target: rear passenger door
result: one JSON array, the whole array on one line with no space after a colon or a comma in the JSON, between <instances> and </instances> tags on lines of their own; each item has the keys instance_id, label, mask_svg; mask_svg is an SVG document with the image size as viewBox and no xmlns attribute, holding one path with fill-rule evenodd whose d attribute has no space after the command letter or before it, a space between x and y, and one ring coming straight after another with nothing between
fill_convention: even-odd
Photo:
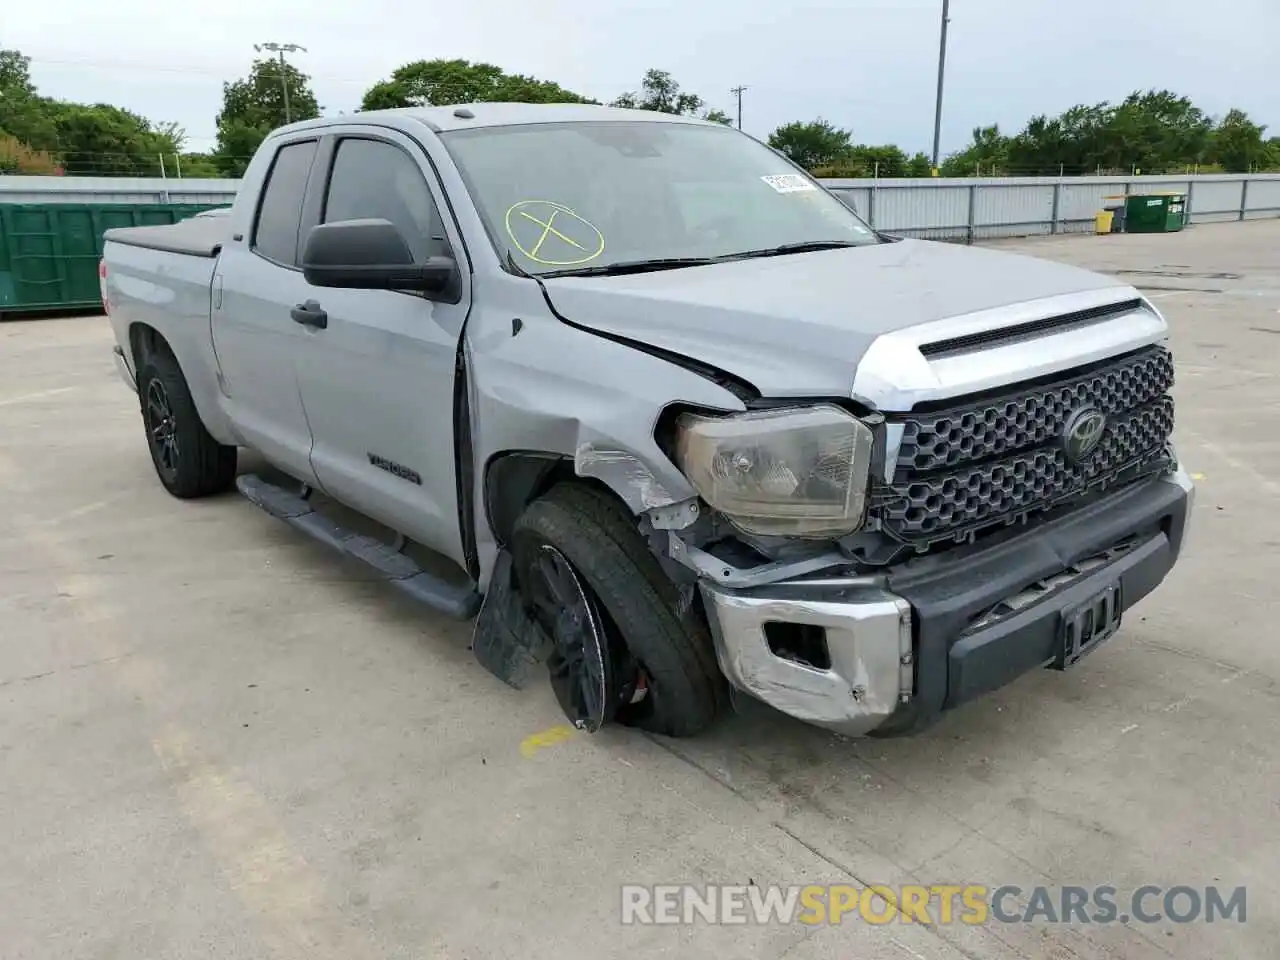
<instances>
[{"instance_id":1,"label":"rear passenger door","mask_svg":"<svg viewBox=\"0 0 1280 960\"><path fill-rule=\"evenodd\" d=\"M315 483L310 457L312 440L295 373L295 360L311 332L292 320L291 307L307 298L311 289L303 278L299 265L299 235L304 201L320 141L314 137L282 142L271 162L249 234L228 239L219 258L212 286L212 334L228 415L247 443L278 467L304 482Z\"/></svg>"},{"instance_id":2,"label":"rear passenger door","mask_svg":"<svg viewBox=\"0 0 1280 960\"><path fill-rule=\"evenodd\" d=\"M446 302L413 292L312 288L306 296L317 301L327 315L327 327L317 332L297 361L302 397L314 439L311 461L322 488L332 496L455 561L465 564L459 524L454 444L454 370L459 338L470 300L470 274L452 220L447 226L439 211L448 208L425 153L415 141L393 130L339 132L321 151L333 157L319 177L324 191L318 222L382 217L399 227L418 262L438 253L459 258L463 292L457 302Z\"/></svg>"}]
</instances>

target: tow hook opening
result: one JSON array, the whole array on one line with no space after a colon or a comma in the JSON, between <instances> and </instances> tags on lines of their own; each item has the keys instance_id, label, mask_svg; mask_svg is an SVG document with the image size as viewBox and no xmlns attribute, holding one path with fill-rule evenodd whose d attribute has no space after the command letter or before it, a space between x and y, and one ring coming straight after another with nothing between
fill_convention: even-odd
<instances>
[{"instance_id":1,"label":"tow hook opening","mask_svg":"<svg viewBox=\"0 0 1280 960\"><path fill-rule=\"evenodd\" d=\"M773 655L785 660L818 670L831 670L832 662L825 628L816 624L776 621L768 621L763 624L763 630L767 645Z\"/></svg>"}]
</instances>

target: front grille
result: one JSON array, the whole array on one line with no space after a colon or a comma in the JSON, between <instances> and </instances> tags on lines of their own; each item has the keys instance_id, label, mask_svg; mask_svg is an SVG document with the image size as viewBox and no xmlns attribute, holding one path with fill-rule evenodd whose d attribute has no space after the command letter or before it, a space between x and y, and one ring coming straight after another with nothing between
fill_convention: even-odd
<instances>
[{"instance_id":1,"label":"front grille","mask_svg":"<svg viewBox=\"0 0 1280 960\"><path fill-rule=\"evenodd\" d=\"M879 492L873 510L885 532L899 540L925 545L950 538L962 539L982 528L1006 524L1081 496L1088 490L1129 479L1163 462L1173 426L1173 402L1169 394L1175 376L1171 354L1162 347L1151 347L1050 383L1043 383L936 411L893 417L888 422L902 425L903 431L893 482ZM1090 406L1107 415L1108 422L1095 450L1078 464L1069 461L1060 439L1064 427L1073 412Z\"/></svg>"}]
</instances>

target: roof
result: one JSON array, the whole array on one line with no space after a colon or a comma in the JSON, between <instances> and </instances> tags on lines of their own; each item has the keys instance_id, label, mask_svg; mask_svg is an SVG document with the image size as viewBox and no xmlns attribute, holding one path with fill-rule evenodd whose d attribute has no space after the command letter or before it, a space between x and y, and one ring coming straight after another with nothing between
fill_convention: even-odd
<instances>
[{"instance_id":1,"label":"roof","mask_svg":"<svg viewBox=\"0 0 1280 960\"><path fill-rule=\"evenodd\" d=\"M597 105L564 103L547 104L483 102L452 105L365 111L352 115L319 118L290 125L289 130L343 124L410 119L418 121L437 131L523 124L621 120L643 122L663 122L706 124L710 122L695 118L646 110L628 109ZM456 112L465 111L471 112L472 117L458 117Z\"/></svg>"}]
</instances>

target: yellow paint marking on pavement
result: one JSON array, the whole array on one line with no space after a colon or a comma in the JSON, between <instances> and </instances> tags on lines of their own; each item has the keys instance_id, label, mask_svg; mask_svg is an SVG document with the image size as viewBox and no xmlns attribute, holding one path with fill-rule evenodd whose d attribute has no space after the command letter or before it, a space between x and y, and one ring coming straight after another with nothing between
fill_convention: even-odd
<instances>
[{"instance_id":1,"label":"yellow paint marking on pavement","mask_svg":"<svg viewBox=\"0 0 1280 960\"><path fill-rule=\"evenodd\" d=\"M522 755L527 758L531 758L539 751L566 741L577 736L579 732L571 725L562 724L530 735L523 739L519 748Z\"/></svg>"},{"instance_id":2,"label":"yellow paint marking on pavement","mask_svg":"<svg viewBox=\"0 0 1280 960\"><path fill-rule=\"evenodd\" d=\"M1192 473L1190 478L1194 481L1200 481L1205 479L1205 475L1202 473Z\"/></svg>"}]
</instances>

